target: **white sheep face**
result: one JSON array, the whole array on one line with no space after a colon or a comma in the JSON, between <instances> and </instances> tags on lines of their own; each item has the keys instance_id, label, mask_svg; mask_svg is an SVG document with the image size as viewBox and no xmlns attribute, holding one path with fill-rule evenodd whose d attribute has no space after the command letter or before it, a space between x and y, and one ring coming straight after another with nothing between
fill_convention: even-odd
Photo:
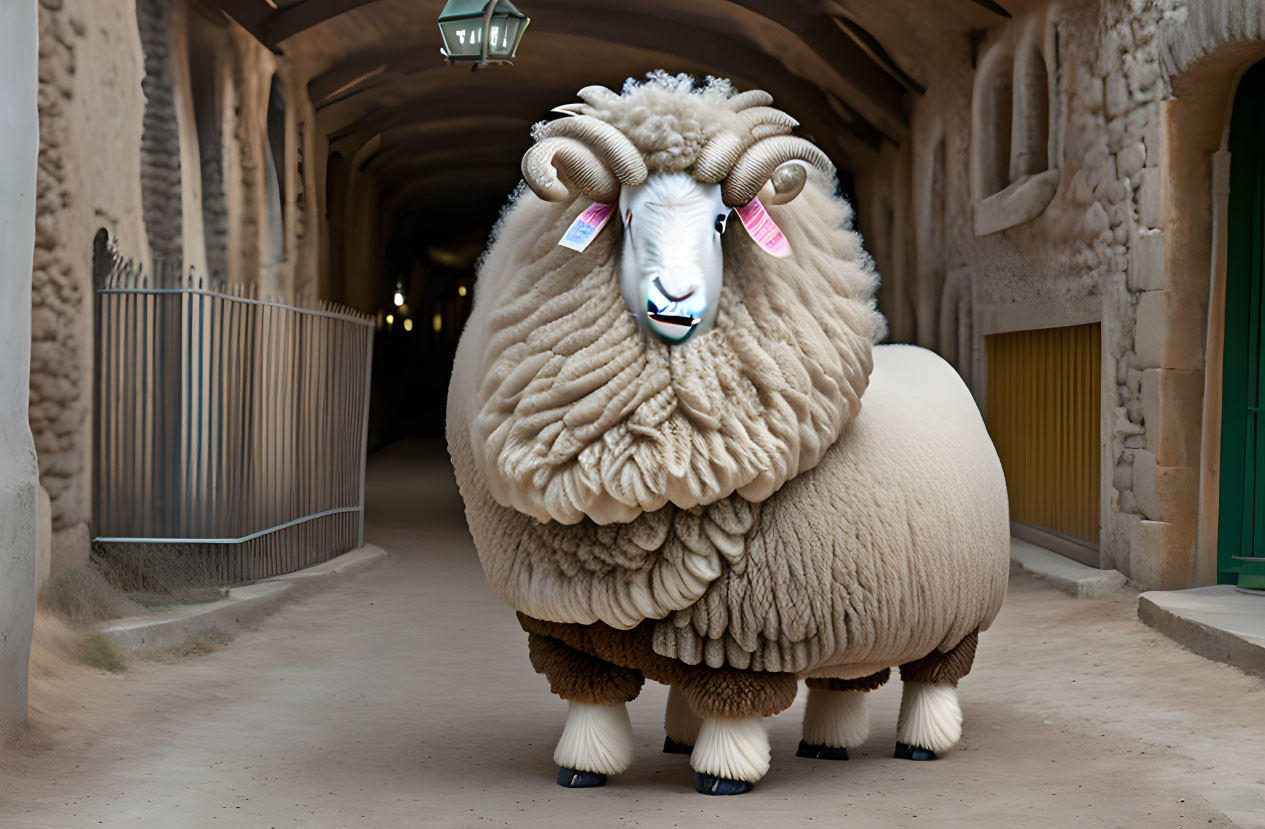
<instances>
[{"instance_id":1,"label":"white sheep face","mask_svg":"<svg viewBox=\"0 0 1265 829\"><path fill-rule=\"evenodd\" d=\"M623 245L619 268L621 291L631 313L651 332L668 344L681 344L711 328L716 316L723 278L722 238L731 210L723 203L720 184L701 183L687 174L655 172L642 185L622 187L618 207L624 224Z\"/></svg>"}]
</instances>

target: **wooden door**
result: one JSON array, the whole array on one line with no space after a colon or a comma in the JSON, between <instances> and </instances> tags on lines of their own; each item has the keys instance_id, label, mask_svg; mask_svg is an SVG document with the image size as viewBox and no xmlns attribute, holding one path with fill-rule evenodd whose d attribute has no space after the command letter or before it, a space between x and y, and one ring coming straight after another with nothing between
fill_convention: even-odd
<instances>
[{"instance_id":1,"label":"wooden door","mask_svg":"<svg viewBox=\"0 0 1265 829\"><path fill-rule=\"evenodd\" d=\"M1265 588L1265 418L1261 413L1265 401L1262 394L1265 377L1265 340L1262 336L1262 324L1265 319L1265 231L1265 62L1253 66L1242 78L1235 98L1229 143L1231 157L1223 365L1218 538L1218 581L1250 588Z\"/></svg>"}]
</instances>

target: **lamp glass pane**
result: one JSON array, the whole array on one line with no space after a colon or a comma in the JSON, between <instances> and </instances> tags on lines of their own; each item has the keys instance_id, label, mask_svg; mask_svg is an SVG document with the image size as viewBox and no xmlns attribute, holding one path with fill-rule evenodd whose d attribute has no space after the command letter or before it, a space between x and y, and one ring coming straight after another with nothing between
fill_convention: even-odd
<instances>
[{"instance_id":1,"label":"lamp glass pane","mask_svg":"<svg viewBox=\"0 0 1265 829\"><path fill-rule=\"evenodd\" d=\"M454 57L469 56L478 56L481 52L482 30L482 21L481 17L467 18L445 21L439 23L446 50L449 55Z\"/></svg>"},{"instance_id":2,"label":"lamp glass pane","mask_svg":"<svg viewBox=\"0 0 1265 829\"><path fill-rule=\"evenodd\" d=\"M503 57L510 55L517 44L517 40L522 22L522 18L517 17L506 14L494 14L490 20L489 31L489 54Z\"/></svg>"}]
</instances>

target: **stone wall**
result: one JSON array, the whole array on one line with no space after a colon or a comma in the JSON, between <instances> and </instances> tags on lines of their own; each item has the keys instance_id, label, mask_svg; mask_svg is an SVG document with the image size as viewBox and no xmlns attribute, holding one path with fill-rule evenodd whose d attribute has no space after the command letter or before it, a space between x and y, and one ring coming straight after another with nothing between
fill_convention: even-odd
<instances>
[{"instance_id":1,"label":"stone wall","mask_svg":"<svg viewBox=\"0 0 1265 829\"><path fill-rule=\"evenodd\" d=\"M1094 69L1094 83L1102 82L1107 148L1115 163L1116 175L1105 200L1113 232L1112 256L1106 263L1112 290L1108 306L1114 325L1110 327L1108 357L1114 361L1115 394L1110 418L1110 510L1104 517L1105 546L1115 555L1111 564L1145 586L1176 587L1188 584L1190 547L1186 549L1185 562L1172 561L1162 534L1173 532L1185 534L1193 545L1195 490L1190 490L1189 515L1179 515L1161 503L1156 456L1158 437L1158 384L1168 330L1164 234L1161 224L1161 162L1163 158L1160 102L1168 93L1159 69L1156 32L1162 16L1176 12L1173 0L1109 6L1106 29ZM1189 467L1183 473L1192 484L1196 478Z\"/></svg>"},{"instance_id":2,"label":"stone wall","mask_svg":"<svg viewBox=\"0 0 1265 829\"><path fill-rule=\"evenodd\" d=\"M173 56L173 15L176 5L168 0L137 0L136 13L141 47L144 57L144 73L142 84L145 100L141 148L141 184L146 231L154 259L168 263L179 271L183 259L181 153L181 137L177 114L176 95L180 91L175 81L176 72L173 63L180 58Z\"/></svg>"},{"instance_id":3,"label":"stone wall","mask_svg":"<svg viewBox=\"0 0 1265 829\"><path fill-rule=\"evenodd\" d=\"M981 403L987 398L983 339L987 334L1099 321L1103 327L1101 565L1121 570L1146 586L1181 586L1190 582L1189 559L1194 536L1198 448L1183 468L1156 466L1160 401L1202 383L1202 376L1165 374L1161 369L1183 368L1165 357L1172 325L1165 287L1165 231L1161 213L1162 101L1170 92L1159 67L1158 26L1182 15L1181 0L1085 1L1038 7L985 33L978 43L944 44L919 70L928 92L912 101L911 138L900 148L885 149L877 164L857 178L862 227L888 284L882 302L893 321L893 339L920 342L955 357ZM991 110L979 100L992 81L982 73L1012 71L1014 84L1047 82L1049 97L1048 171L1028 153L1018 165L1011 154L1011 183L996 194L979 193L982 176L972 174L988 154L979 152ZM886 207L911 186L902 166L911 163L915 206L901 218ZM904 233L918 252L908 257L891 238ZM1190 509L1176 508L1183 492L1189 495ZM1185 571L1172 558L1185 549ZM958 355L960 342L972 352Z\"/></svg>"},{"instance_id":4,"label":"stone wall","mask_svg":"<svg viewBox=\"0 0 1265 829\"><path fill-rule=\"evenodd\" d=\"M300 162L320 152L310 128L315 119L303 76L234 23L196 4L161 0L38 0L40 153L32 304L30 423L38 452L41 480L51 499L53 568L75 567L87 560L92 514L92 424L93 350L92 299L93 237L103 228L124 256L144 263L160 259L250 284L259 280L265 209L266 112L270 83L275 74L288 103L285 130L286 259L278 268L274 293L284 298L316 286L321 238L308 227L308 194L316 191L315 165Z\"/></svg>"},{"instance_id":5,"label":"stone wall","mask_svg":"<svg viewBox=\"0 0 1265 829\"><path fill-rule=\"evenodd\" d=\"M142 68L134 0L39 0L39 101L40 133L35 250L33 265L30 422L39 458L41 481L51 497L53 567L74 566L86 560L91 516L92 265L93 237L103 227L128 255L141 257L146 249L140 194L140 137L143 102L141 87ZM118 148L137 147L135 154Z\"/></svg>"}]
</instances>

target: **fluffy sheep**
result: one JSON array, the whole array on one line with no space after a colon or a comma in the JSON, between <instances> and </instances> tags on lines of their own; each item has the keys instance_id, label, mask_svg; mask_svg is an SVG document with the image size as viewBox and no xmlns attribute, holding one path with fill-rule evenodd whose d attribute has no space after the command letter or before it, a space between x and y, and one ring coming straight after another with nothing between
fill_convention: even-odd
<instances>
[{"instance_id":1,"label":"fluffy sheep","mask_svg":"<svg viewBox=\"0 0 1265 829\"><path fill-rule=\"evenodd\" d=\"M562 786L599 786L631 763L633 740L625 707L648 677L670 686L664 751L688 753L699 792L741 794L768 770L769 748L761 720L789 707L803 678L810 689L799 755L839 760L869 735L866 695L900 665L903 683L896 755L930 760L956 745L962 729L955 684L970 670L978 634L992 622L1005 596L1009 543L1007 498L1000 464L969 391L945 361L921 348L876 345L885 325L875 306L876 275L844 201L835 197L830 162L760 90L737 93L728 82L656 74L616 92L592 86L537 130L522 165L526 183L507 206L479 270L474 306L459 346L448 401L448 443L473 538L490 585L528 632L531 662L570 709L555 755ZM785 237L790 254L774 257L736 224L730 209L751 210L757 197ZM596 203L613 205L613 219L580 251L558 245L579 215Z\"/></svg>"}]
</instances>

